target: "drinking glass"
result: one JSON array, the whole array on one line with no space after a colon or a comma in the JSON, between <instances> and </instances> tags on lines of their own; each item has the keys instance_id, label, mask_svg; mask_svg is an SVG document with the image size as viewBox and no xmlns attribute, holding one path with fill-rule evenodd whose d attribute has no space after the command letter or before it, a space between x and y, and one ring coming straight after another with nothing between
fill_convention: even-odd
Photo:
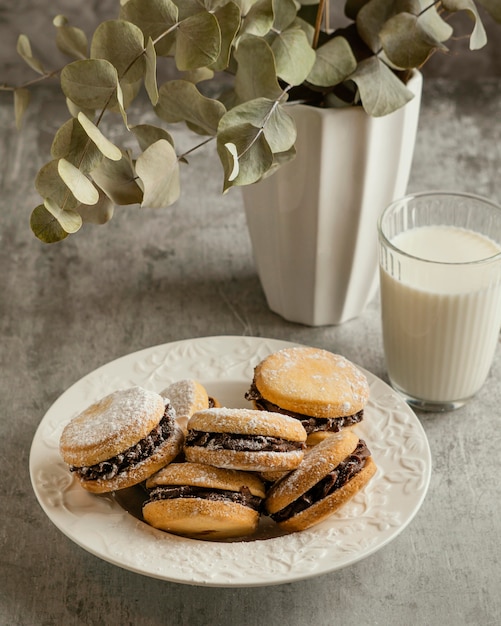
<instances>
[{"instance_id":1,"label":"drinking glass","mask_svg":"<svg viewBox=\"0 0 501 626\"><path fill-rule=\"evenodd\" d=\"M479 391L488 376L498 341L501 324L501 207L486 198L464 193L432 191L405 196L393 202L383 211L378 223L382 328L386 366L391 385L402 394L410 405L421 410L444 411L460 407Z\"/></svg>"}]
</instances>

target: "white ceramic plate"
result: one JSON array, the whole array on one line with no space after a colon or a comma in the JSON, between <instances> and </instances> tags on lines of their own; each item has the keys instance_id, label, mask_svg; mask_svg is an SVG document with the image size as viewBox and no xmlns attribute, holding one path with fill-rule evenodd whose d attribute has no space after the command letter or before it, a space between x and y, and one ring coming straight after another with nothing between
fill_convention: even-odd
<instances>
[{"instance_id":1,"label":"white ceramic plate","mask_svg":"<svg viewBox=\"0 0 501 626\"><path fill-rule=\"evenodd\" d=\"M354 563L372 554L396 537L410 522L420 507L427 492L431 473L431 455L425 432L411 409L389 386L367 371L371 393L364 420L357 428L359 435L366 440L379 469L366 488L332 517L309 530L287 535L270 536L264 530L256 540L233 542L210 542L181 538L152 528L129 513L110 495L96 496L82 489L59 457L58 444L62 429L69 420L92 402L116 389L136 385L159 391L175 380L191 377L200 380L224 406L250 407L244 396L252 379L254 366L269 353L294 344L270 339L223 336L180 341L145 349L110 362L84 377L62 394L45 415L34 437L30 457L30 472L33 488L41 506L50 519L61 531L82 548L111 563L138 573L179 583L223 587L262 586L296 581L320 575Z\"/></svg>"}]
</instances>

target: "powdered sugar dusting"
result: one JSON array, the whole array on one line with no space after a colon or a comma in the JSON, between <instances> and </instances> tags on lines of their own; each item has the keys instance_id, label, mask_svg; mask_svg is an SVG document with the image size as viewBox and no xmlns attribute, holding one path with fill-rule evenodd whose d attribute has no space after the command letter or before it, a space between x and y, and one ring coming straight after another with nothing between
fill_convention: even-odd
<instances>
[{"instance_id":1,"label":"powdered sugar dusting","mask_svg":"<svg viewBox=\"0 0 501 626\"><path fill-rule=\"evenodd\" d=\"M137 386L132 388L115 391L90 406L69 422L63 431L61 438L61 449L66 450L77 450L95 448L107 445L110 440L124 438L138 440L150 432L152 426L160 420L165 410L165 405L161 395Z\"/></svg>"},{"instance_id":2,"label":"powdered sugar dusting","mask_svg":"<svg viewBox=\"0 0 501 626\"><path fill-rule=\"evenodd\" d=\"M291 417L277 413L250 409L235 409L223 407L219 407L196 412L190 419L188 423L188 429L199 430L210 432L225 432L241 434L250 434L265 435L293 440L304 441L307 437L301 422Z\"/></svg>"},{"instance_id":3,"label":"powdered sugar dusting","mask_svg":"<svg viewBox=\"0 0 501 626\"><path fill-rule=\"evenodd\" d=\"M184 432L186 432L188 420L195 411L200 410L209 406L209 398L203 386L194 379L181 379L171 384L160 393L163 397L171 403L175 410L177 422Z\"/></svg>"},{"instance_id":4,"label":"powdered sugar dusting","mask_svg":"<svg viewBox=\"0 0 501 626\"><path fill-rule=\"evenodd\" d=\"M275 352L258 364L255 371L255 382L263 397L283 408L318 417L333 417L349 415L363 408L369 396L369 388L367 380L363 372L343 356L321 349L301 346L288 348Z\"/></svg>"},{"instance_id":5,"label":"powdered sugar dusting","mask_svg":"<svg viewBox=\"0 0 501 626\"><path fill-rule=\"evenodd\" d=\"M175 382L159 393L165 399L170 401L178 415L186 415L191 411L196 399L195 386L194 381L190 379L184 379Z\"/></svg>"}]
</instances>

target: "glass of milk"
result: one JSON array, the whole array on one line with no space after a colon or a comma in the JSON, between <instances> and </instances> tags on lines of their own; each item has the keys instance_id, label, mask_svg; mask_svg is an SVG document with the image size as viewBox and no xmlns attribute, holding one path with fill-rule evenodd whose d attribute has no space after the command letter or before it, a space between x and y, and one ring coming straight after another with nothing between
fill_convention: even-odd
<instances>
[{"instance_id":1,"label":"glass of milk","mask_svg":"<svg viewBox=\"0 0 501 626\"><path fill-rule=\"evenodd\" d=\"M410 405L421 410L442 411L454 409L461 406L479 391L486 379L493 360L501 326L501 207L482 197L462 193L427 192L408 196L394 202L383 211L378 224L380 260L380 279L383 339L387 370L392 386L402 394Z\"/></svg>"}]
</instances>

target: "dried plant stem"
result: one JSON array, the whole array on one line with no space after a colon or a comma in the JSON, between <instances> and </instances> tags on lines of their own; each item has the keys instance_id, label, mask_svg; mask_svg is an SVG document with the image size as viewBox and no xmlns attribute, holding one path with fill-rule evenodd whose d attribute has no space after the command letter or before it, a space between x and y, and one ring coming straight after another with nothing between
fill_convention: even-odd
<instances>
[{"instance_id":1,"label":"dried plant stem","mask_svg":"<svg viewBox=\"0 0 501 626\"><path fill-rule=\"evenodd\" d=\"M326 0L320 0L318 6L315 24L315 28L312 45L313 49L316 49L318 45L320 31L323 18L326 11Z\"/></svg>"}]
</instances>

